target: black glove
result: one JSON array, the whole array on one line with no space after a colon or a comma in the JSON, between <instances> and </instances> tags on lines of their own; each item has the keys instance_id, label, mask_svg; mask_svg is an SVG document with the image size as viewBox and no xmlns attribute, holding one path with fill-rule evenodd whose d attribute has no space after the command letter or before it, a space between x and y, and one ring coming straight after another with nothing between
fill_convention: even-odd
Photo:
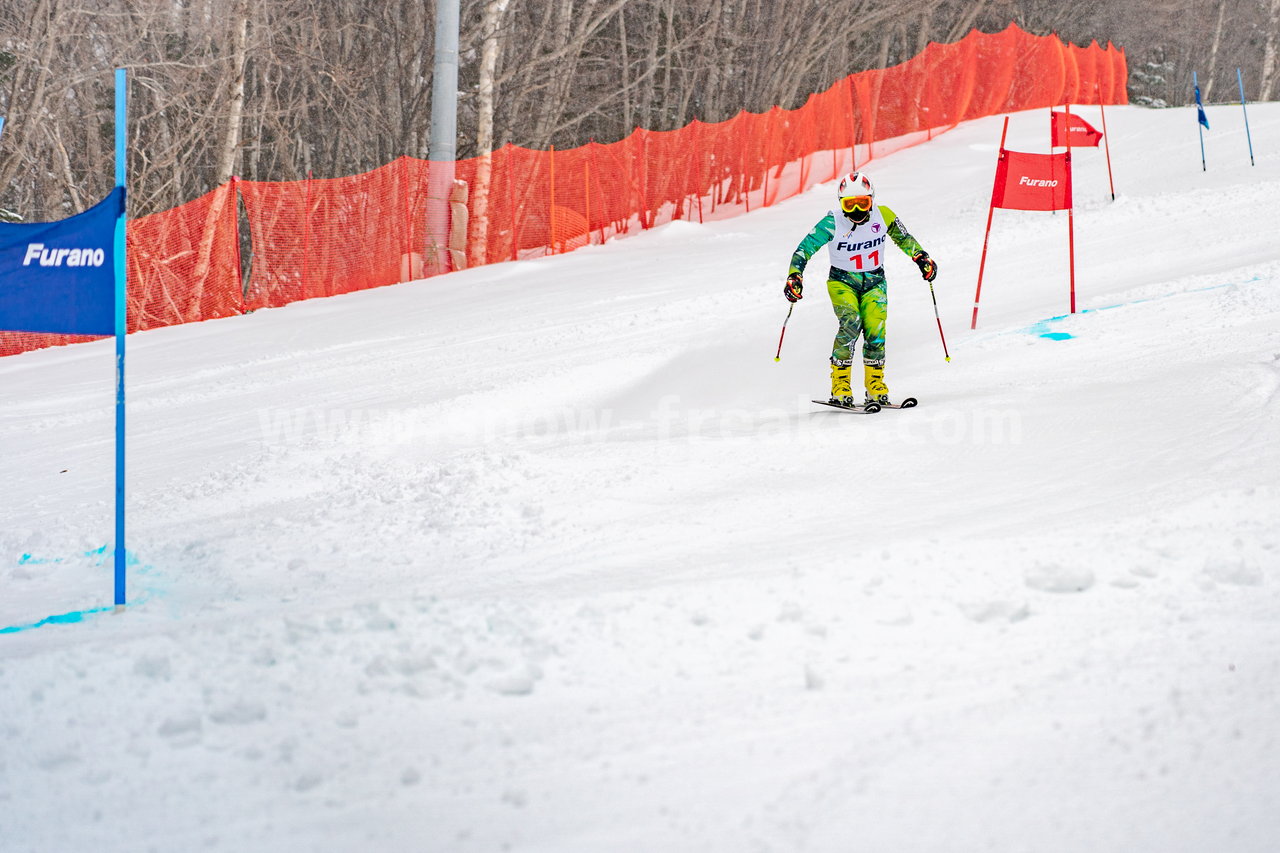
<instances>
[{"instance_id":1,"label":"black glove","mask_svg":"<svg viewBox=\"0 0 1280 853\"><path fill-rule=\"evenodd\" d=\"M791 273L787 278L784 290L784 295L788 301L794 303L802 298L803 287L801 274L797 273Z\"/></svg>"},{"instance_id":2,"label":"black glove","mask_svg":"<svg viewBox=\"0 0 1280 853\"><path fill-rule=\"evenodd\" d=\"M912 259L918 266L925 281L931 282L936 278L937 272L937 264L926 252L922 251L913 255Z\"/></svg>"}]
</instances>

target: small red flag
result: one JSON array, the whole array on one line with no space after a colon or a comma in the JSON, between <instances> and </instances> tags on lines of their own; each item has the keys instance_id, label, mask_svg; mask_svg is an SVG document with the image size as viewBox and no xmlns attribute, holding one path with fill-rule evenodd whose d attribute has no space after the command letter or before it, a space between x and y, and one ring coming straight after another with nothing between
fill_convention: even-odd
<instances>
[{"instance_id":1,"label":"small red flag","mask_svg":"<svg viewBox=\"0 0 1280 853\"><path fill-rule=\"evenodd\" d=\"M1094 147L1098 146L1103 134L1090 125L1083 119L1077 115L1073 114L1051 111L1051 147L1068 147L1068 132L1070 136L1070 147Z\"/></svg>"},{"instance_id":2,"label":"small red flag","mask_svg":"<svg viewBox=\"0 0 1280 853\"><path fill-rule=\"evenodd\" d=\"M992 206L996 208L1026 210L1051 210L1068 209L1072 207L1070 153L1040 154L1009 151L1001 148L993 190Z\"/></svg>"}]
</instances>

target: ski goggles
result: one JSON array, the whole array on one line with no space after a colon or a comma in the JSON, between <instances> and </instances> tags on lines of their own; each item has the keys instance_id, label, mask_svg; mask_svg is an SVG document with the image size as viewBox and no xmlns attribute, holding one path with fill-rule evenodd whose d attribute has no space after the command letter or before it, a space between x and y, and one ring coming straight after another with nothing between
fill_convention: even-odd
<instances>
[{"instance_id":1,"label":"ski goggles","mask_svg":"<svg viewBox=\"0 0 1280 853\"><path fill-rule=\"evenodd\" d=\"M873 202L871 197L866 195L844 197L840 199L841 207L845 213L850 213L855 210L870 211Z\"/></svg>"}]
</instances>

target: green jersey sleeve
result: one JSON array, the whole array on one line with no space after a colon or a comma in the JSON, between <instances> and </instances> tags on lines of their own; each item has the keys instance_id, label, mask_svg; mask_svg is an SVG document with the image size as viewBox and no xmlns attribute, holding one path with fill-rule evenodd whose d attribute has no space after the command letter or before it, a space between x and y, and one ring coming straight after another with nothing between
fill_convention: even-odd
<instances>
[{"instance_id":1,"label":"green jersey sleeve","mask_svg":"<svg viewBox=\"0 0 1280 853\"><path fill-rule=\"evenodd\" d=\"M909 257L913 257L917 254L925 251L916 239L912 236L896 213L886 206L880 205L879 209L888 227L888 234L895 244Z\"/></svg>"},{"instance_id":2,"label":"green jersey sleeve","mask_svg":"<svg viewBox=\"0 0 1280 853\"><path fill-rule=\"evenodd\" d=\"M809 260L817 251L830 242L834 235L835 225L833 215L829 213L817 223L798 245L791 258L789 273L798 273L802 274Z\"/></svg>"}]
</instances>

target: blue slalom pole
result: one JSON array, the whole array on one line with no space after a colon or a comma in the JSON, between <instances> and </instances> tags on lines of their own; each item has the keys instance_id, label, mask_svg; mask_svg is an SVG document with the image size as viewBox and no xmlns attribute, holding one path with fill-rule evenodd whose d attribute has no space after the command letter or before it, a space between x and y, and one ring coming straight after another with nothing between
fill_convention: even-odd
<instances>
[{"instance_id":1,"label":"blue slalom pole","mask_svg":"<svg viewBox=\"0 0 1280 853\"><path fill-rule=\"evenodd\" d=\"M5 123L5 117L1 116L0 117L0 134L2 134Z\"/></svg>"},{"instance_id":2,"label":"blue slalom pole","mask_svg":"<svg viewBox=\"0 0 1280 853\"><path fill-rule=\"evenodd\" d=\"M1245 124L1251 162L1251 166L1256 166L1251 140L1244 92L1241 71L1238 66L1237 72L1242 108L1244 115Z\"/></svg>"},{"instance_id":3,"label":"blue slalom pole","mask_svg":"<svg viewBox=\"0 0 1280 853\"><path fill-rule=\"evenodd\" d=\"M1197 126L1199 137L1202 156L1202 171L1207 171L1203 138L1203 130L1199 117L1203 112L1198 84L1197 73L1193 69L1193 86L1197 108Z\"/></svg>"},{"instance_id":4,"label":"blue slalom pole","mask_svg":"<svg viewBox=\"0 0 1280 853\"><path fill-rule=\"evenodd\" d=\"M116 457L114 579L114 601L116 612L122 612L126 603L125 491L125 356L127 327L126 277L127 273L126 248L127 194L124 207L117 221L114 234L116 387ZM127 115L126 70L118 67L115 72L115 117L116 121L115 182L117 187L124 188L126 184L126 121Z\"/></svg>"}]
</instances>

